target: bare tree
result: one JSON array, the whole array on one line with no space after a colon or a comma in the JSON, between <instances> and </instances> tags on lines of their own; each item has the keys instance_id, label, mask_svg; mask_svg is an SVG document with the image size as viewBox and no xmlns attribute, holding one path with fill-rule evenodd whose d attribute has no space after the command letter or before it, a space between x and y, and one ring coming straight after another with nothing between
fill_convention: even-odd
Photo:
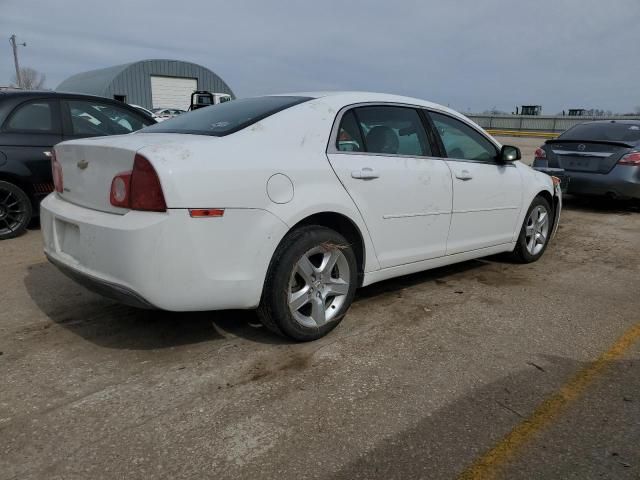
<instances>
[{"instance_id":1,"label":"bare tree","mask_svg":"<svg viewBox=\"0 0 640 480\"><path fill-rule=\"evenodd\" d=\"M13 85L27 90L36 90L44 88L44 86L46 79L46 75L34 69L27 67L20 67L20 77L21 83L19 86L15 74L13 77Z\"/></svg>"}]
</instances>

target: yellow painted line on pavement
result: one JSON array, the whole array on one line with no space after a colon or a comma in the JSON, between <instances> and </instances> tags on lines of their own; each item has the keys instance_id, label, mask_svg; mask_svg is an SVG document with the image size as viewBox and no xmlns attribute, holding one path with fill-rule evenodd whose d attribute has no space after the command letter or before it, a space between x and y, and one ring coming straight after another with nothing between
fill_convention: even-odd
<instances>
[{"instance_id":1,"label":"yellow painted line on pavement","mask_svg":"<svg viewBox=\"0 0 640 480\"><path fill-rule=\"evenodd\" d=\"M637 324L622 335L610 349L605 352L594 362L582 369L556 393L541 403L530 416L522 421L495 446L480 457L459 476L458 480L484 480L496 478L501 467L514 457L520 449L536 435L558 417L569 404L580 396L584 391L606 368L613 361L620 358L627 350L640 340L640 324Z\"/></svg>"},{"instance_id":2,"label":"yellow painted line on pavement","mask_svg":"<svg viewBox=\"0 0 640 480\"><path fill-rule=\"evenodd\" d=\"M487 132L492 135L507 136L530 137L551 138L555 138L559 136L559 133L536 131L530 131L508 130L486 129Z\"/></svg>"}]
</instances>

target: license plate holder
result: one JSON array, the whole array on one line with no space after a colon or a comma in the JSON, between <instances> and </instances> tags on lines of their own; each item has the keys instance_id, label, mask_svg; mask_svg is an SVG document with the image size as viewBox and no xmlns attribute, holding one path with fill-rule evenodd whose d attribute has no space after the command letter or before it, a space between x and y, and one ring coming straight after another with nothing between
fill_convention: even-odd
<instances>
[{"instance_id":1,"label":"license plate holder","mask_svg":"<svg viewBox=\"0 0 640 480\"><path fill-rule=\"evenodd\" d=\"M77 258L80 246L80 231L78 225L58 219L56 221L56 232L58 247L61 252L74 258Z\"/></svg>"}]
</instances>

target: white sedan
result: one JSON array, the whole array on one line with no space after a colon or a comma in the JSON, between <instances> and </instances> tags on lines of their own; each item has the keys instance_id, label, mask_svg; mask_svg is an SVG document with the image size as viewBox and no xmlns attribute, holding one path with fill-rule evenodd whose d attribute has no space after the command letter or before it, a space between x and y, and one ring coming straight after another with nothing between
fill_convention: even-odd
<instances>
[{"instance_id":1,"label":"white sedan","mask_svg":"<svg viewBox=\"0 0 640 480\"><path fill-rule=\"evenodd\" d=\"M561 193L554 179L521 163L517 147L502 146L469 119L445 107L413 98L381 94L346 92L267 96L243 99L191 112L127 135L77 140L57 144L52 162L56 191L43 200L41 220L47 258L85 287L130 305L178 311L257 308L264 325L276 332L299 340L313 340L326 334L340 322L353 300L356 288L409 273L508 251L523 263L540 259L557 227L561 206Z\"/></svg>"}]
</instances>

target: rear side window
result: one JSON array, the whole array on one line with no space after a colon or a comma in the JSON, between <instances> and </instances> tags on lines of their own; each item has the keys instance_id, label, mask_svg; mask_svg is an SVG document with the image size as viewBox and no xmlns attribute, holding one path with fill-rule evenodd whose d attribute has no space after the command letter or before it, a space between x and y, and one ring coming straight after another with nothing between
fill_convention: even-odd
<instances>
[{"instance_id":1,"label":"rear side window","mask_svg":"<svg viewBox=\"0 0 640 480\"><path fill-rule=\"evenodd\" d=\"M564 140L580 140L582 141L597 140L627 142L635 142L640 141L640 123L634 124L613 122L607 123L594 122L577 125L562 134L558 138Z\"/></svg>"},{"instance_id":2,"label":"rear side window","mask_svg":"<svg viewBox=\"0 0 640 480\"><path fill-rule=\"evenodd\" d=\"M288 96L264 96L237 100L199 109L173 118L161 123L145 128L144 133L176 133L223 136L236 132L276 113L311 99L310 97Z\"/></svg>"},{"instance_id":3,"label":"rear side window","mask_svg":"<svg viewBox=\"0 0 640 480\"><path fill-rule=\"evenodd\" d=\"M39 100L25 103L17 107L11 115L5 125L5 130L44 133L54 133L55 127L54 114L51 102Z\"/></svg>"},{"instance_id":4,"label":"rear side window","mask_svg":"<svg viewBox=\"0 0 640 480\"><path fill-rule=\"evenodd\" d=\"M364 143L362 139L361 131L354 114L354 110L347 111L342 118L336 142L336 147L338 151L365 152Z\"/></svg>"},{"instance_id":5,"label":"rear side window","mask_svg":"<svg viewBox=\"0 0 640 480\"><path fill-rule=\"evenodd\" d=\"M112 105L99 102L74 100L67 101L67 103L71 119L71 124L72 134L86 136L103 135L126 134L141 129L151 123L143 117L124 109Z\"/></svg>"},{"instance_id":6,"label":"rear side window","mask_svg":"<svg viewBox=\"0 0 640 480\"><path fill-rule=\"evenodd\" d=\"M431 149L420 116L415 109L407 107L385 106L372 106L368 107L358 107L348 112L343 116L339 130L336 148L340 151L359 151L390 155L423 156L432 156Z\"/></svg>"}]
</instances>

